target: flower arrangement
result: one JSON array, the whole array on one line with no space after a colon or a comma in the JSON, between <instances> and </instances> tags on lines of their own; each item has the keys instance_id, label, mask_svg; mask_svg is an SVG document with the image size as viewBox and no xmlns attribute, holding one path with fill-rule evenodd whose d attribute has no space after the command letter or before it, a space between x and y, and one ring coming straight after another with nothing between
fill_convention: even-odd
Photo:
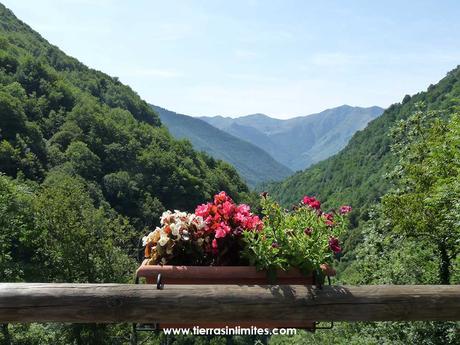
<instances>
[{"instance_id":1,"label":"flower arrangement","mask_svg":"<svg viewBox=\"0 0 460 345\"><path fill-rule=\"evenodd\" d=\"M321 268L327 275L333 273L331 267L334 257L342 251L338 237L347 229L347 214L352 211L350 206L344 206L329 212L323 212L320 201L313 197L306 196L290 211L284 209L263 192L261 204L264 216L262 220L256 215L252 214L249 206L245 204L237 204L223 191L214 196L213 201L197 206L194 214L178 211L165 211L160 220L160 226L144 237L145 255L149 264L194 265L254 265L257 269L273 272L278 269L285 270L296 267L306 274Z\"/></svg>"},{"instance_id":2,"label":"flower arrangement","mask_svg":"<svg viewBox=\"0 0 460 345\"><path fill-rule=\"evenodd\" d=\"M338 238L346 230L347 224L346 214L352 211L350 206L342 206L339 210L326 213L322 211L320 201L313 197L305 196L299 204L294 206L293 211L283 209L268 196L264 194L262 200L263 217L264 228L258 232L244 232L245 244L243 254L249 261L251 265L255 265L259 269L273 271L277 269L287 270L294 267L299 269L306 274L320 268L324 270L331 267L335 255L342 252Z\"/></svg>"},{"instance_id":3,"label":"flower arrangement","mask_svg":"<svg viewBox=\"0 0 460 345\"><path fill-rule=\"evenodd\" d=\"M261 231L263 224L259 217L251 213L249 205L243 204L237 205L224 191L214 195L213 202L208 203L197 206L194 214L177 211L173 213L169 211L163 213L161 220L161 225L143 239L145 250L145 255L149 260L149 264L170 264L215 265L236 265L241 264L241 253L243 242L242 238L244 232Z\"/></svg>"}]
</instances>

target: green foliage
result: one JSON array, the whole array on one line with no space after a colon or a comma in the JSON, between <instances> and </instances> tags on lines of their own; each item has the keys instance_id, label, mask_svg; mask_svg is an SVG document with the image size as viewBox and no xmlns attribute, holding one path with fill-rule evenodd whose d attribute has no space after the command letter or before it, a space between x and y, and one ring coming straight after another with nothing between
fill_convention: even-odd
<instances>
[{"instance_id":1,"label":"green foliage","mask_svg":"<svg viewBox=\"0 0 460 345\"><path fill-rule=\"evenodd\" d=\"M0 281L85 282L129 282L136 266L139 240L148 227L155 226L161 213L165 208L190 210L224 188L236 200L249 197L247 187L230 165L194 151L189 142L174 140L149 105L127 86L101 72L90 69L50 44L0 4ZM39 344L48 343L71 344L126 344L129 340L129 327L98 325L8 325L1 328L0 343L9 341L13 344Z\"/></svg>"},{"instance_id":2,"label":"green foliage","mask_svg":"<svg viewBox=\"0 0 460 345\"><path fill-rule=\"evenodd\" d=\"M325 217L315 209L301 204L292 211L284 210L268 196L262 200L262 208L264 227L261 231L244 231L244 238L247 244L244 248L243 255L248 258L250 263L260 269L271 271L278 269L287 270L293 267L298 268L305 273L310 273L314 270L319 270L321 264L333 264L334 254L329 245L330 238L337 238L347 229L347 223L344 216L338 213L333 214L333 223L329 223Z\"/></svg>"},{"instance_id":3,"label":"green foliage","mask_svg":"<svg viewBox=\"0 0 460 345\"><path fill-rule=\"evenodd\" d=\"M378 118L370 122L365 129L356 133L351 139L346 147L336 155L307 169L296 174L282 182L267 186L272 196L286 205L293 203L304 195L316 194L327 205L350 203L354 208L355 222L361 219L367 219L365 213L366 207L376 202L389 189L389 182L382 177L390 171L395 164L395 157L391 155L390 149L392 140L389 134L391 128L401 119L406 119L417 110L417 104L423 101L428 110L444 110L448 113L460 108L460 101L455 101L460 95L460 67L452 71L436 85L430 87L428 91L419 93L411 97L410 101L403 104L395 104L391 106Z\"/></svg>"},{"instance_id":4,"label":"green foliage","mask_svg":"<svg viewBox=\"0 0 460 345\"><path fill-rule=\"evenodd\" d=\"M427 91L404 99L402 103L389 107L381 117L371 122L366 129L355 134L345 149L335 156L289 178L284 182L267 186L273 196L287 204L294 202L303 194L317 194L328 206L338 203L350 203L354 208L351 219L352 228L346 236L345 255L339 268L339 281L348 284L418 284L459 283L458 232L458 205L459 195L458 180L459 142L458 116L451 116L460 109L460 67L450 72L437 84L429 87ZM441 322L385 323L338 324L332 332L311 335L306 333L289 343L289 339L272 338L275 343L388 344L418 343L425 344L455 344L459 342L458 323ZM424 105L420 113L420 102ZM382 204L378 203L383 196Z\"/></svg>"},{"instance_id":5,"label":"green foliage","mask_svg":"<svg viewBox=\"0 0 460 345\"><path fill-rule=\"evenodd\" d=\"M407 237L414 237L417 241L433 245L439 259L439 283L450 284L452 265L460 251L460 199L460 184L459 180L460 170L460 117L456 115L452 116L449 121L442 120L437 112L428 112L418 111L395 129L395 141L393 149L399 158L399 162L392 174L394 181L394 189L382 198L383 212L393 230Z\"/></svg>"},{"instance_id":6,"label":"green foliage","mask_svg":"<svg viewBox=\"0 0 460 345\"><path fill-rule=\"evenodd\" d=\"M32 191L26 186L20 185L0 174L0 272L0 281L21 281L24 277L24 265L28 260L30 253L31 246L27 244L26 239L24 235L31 232L34 226L33 217L30 211L32 207L33 197Z\"/></svg>"},{"instance_id":7,"label":"green foliage","mask_svg":"<svg viewBox=\"0 0 460 345\"><path fill-rule=\"evenodd\" d=\"M9 10L0 5L0 40L5 48L0 57L0 171L14 177L19 173L24 174L26 178L42 182L50 171L57 170L80 176L94 185L117 212L128 217L140 234L144 227L153 225L163 209L179 208L191 211L195 205L208 199L215 193L225 188L236 201L247 193L247 188L232 167L193 150L191 144L185 141L175 141L165 128L161 127L159 119L150 106L128 87L120 83L117 79L88 68L51 45L13 16Z\"/></svg>"},{"instance_id":8,"label":"green foliage","mask_svg":"<svg viewBox=\"0 0 460 345\"><path fill-rule=\"evenodd\" d=\"M426 92L421 92L411 97L401 104L395 104L391 106L378 118L370 122L365 129L356 133L350 140L347 146L336 155L315 165L308 169L297 173L282 182L261 186L260 190L265 189L277 200L286 206L296 202L303 195L316 195L319 199L323 200L326 207L348 203L354 208L350 216L351 230L346 234L344 249L345 255L342 259L343 268L355 258L352 250L362 239L361 233L363 225L369 218L369 211L392 186L387 176L397 164L397 157L391 153L392 138L389 134L392 127L396 125L398 121L406 119L418 110L418 103L423 102L427 110L439 110L445 116L460 109L460 66L450 72L438 84L430 86Z\"/></svg>"},{"instance_id":9,"label":"green foliage","mask_svg":"<svg viewBox=\"0 0 460 345\"><path fill-rule=\"evenodd\" d=\"M40 281L83 282L127 282L136 263L128 255L134 251L129 242L133 235L134 230L125 219L114 212L103 207L95 208L83 180L59 173L54 173L45 181L34 203L35 223L34 231L30 235L32 246L36 248L32 262L37 264L41 263L39 272L34 269L29 273L33 280Z\"/></svg>"}]
</instances>

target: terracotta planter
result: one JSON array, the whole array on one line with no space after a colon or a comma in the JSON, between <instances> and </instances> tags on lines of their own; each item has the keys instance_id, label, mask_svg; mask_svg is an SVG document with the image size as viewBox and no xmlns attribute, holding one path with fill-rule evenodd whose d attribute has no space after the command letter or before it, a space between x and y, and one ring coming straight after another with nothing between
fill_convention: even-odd
<instances>
[{"instance_id":1,"label":"terracotta planter","mask_svg":"<svg viewBox=\"0 0 460 345\"><path fill-rule=\"evenodd\" d=\"M156 284L158 275L161 274L161 280L166 289L168 285L183 285L187 284L198 285L228 284L247 285L264 285L269 284L266 273L262 271L257 271L255 267L251 266L193 266L147 265L148 260L144 260L142 264L138 269L136 273L136 278L144 278L147 284ZM162 324L158 326L161 328L181 327L186 328L197 326L210 328L233 327L239 326L244 327L256 326L262 328L298 328L314 330L315 326L315 321L304 321L284 323L283 322L261 321L259 320L254 322L227 323L187 324ZM305 276L299 270L294 270L286 271L278 271L276 284L285 285L315 285L314 275Z\"/></svg>"}]
</instances>

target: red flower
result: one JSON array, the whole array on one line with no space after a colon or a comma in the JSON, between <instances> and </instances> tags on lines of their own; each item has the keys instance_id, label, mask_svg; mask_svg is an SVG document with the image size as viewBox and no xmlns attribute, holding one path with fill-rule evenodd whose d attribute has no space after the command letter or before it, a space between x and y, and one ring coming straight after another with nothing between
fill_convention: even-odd
<instances>
[{"instance_id":1,"label":"red flower","mask_svg":"<svg viewBox=\"0 0 460 345\"><path fill-rule=\"evenodd\" d=\"M351 206L345 205L343 206L341 206L339 210L339 213L343 215L348 213L352 211L352 210Z\"/></svg>"},{"instance_id":2,"label":"red flower","mask_svg":"<svg viewBox=\"0 0 460 345\"><path fill-rule=\"evenodd\" d=\"M319 200L318 200L314 197L304 196L303 200L302 198L302 203L309 206L310 207L314 209L319 210L321 206L321 204Z\"/></svg>"},{"instance_id":3,"label":"red flower","mask_svg":"<svg viewBox=\"0 0 460 345\"><path fill-rule=\"evenodd\" d=\"M203 217L205 223L205 227L202 231L212 239L224 238L232 235L239 238L245 230L253 231L255 230L260 231L263 227L263 223L258 216L251 214L249 206L244 204L236 205L232 200L225 192L220 192L214 196L212 203L203 204L198 206L195 211L195 215Z\"/></svg>"},{"instance_id":4,"label":"red flower","mask_svg":"<svg viewBox=\"0 0 460 345\"><path fill-rule=\"evenodd\" d=\"M227 194L223 191L214 196L214 203L216 204L220 204L226 202L224 201L228 201L232 202L231 198L227 196Z\"/></svg>"},{"instance_id":5,"label":"red flower","mask_svg":"<svg viewBox=\"0 0 460 345\"><path fill-rule=\"evenodd\" d=\"M322 215L325 220L326 225L330 227L334 226L334 222L333 219L334 217L332 213L323 213Z\"/></svg>"},{"instance_id":6,"label":"red flower","mask_svg":"<svg viewBox=\"0 0 460 345\"><path fill-rule=\"evenodd\" d=\"M342 249L341 248L339 244L339 242L337 238L333 237L332 236L329 240L329 247L335 254L340 253Z\"/></svg>"},{"instance_id":7,"label":"red flower","mask_svg":"<svg viewBox=\"0 0 460 345\"><path fill-rule=\"evenodd\" d=\"M218 252L218 247L217 240L215 239L213 239L212 244L212 250L214 254L217 254Z\"/></svg>"},{"instance_id":8,"label":"red flower","mask_svg":"<svg viewBox=\"0 0 460 345\"><path fill-rule=\"evenodd\" d=\"M311 235L313 231L313 229L309 227L305 228L304 231L305 235L310 236L311 236Z\"/></svg>"}]
</instances>

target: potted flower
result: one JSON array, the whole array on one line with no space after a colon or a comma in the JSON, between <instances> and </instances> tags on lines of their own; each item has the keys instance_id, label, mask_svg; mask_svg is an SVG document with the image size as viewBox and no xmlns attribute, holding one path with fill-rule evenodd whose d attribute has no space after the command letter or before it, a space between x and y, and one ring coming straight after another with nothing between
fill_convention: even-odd
<instances>
[{"instance_id":1,"label":"potted flower","mask_svg":"<svg viewBox=\"0 0 460 345\"><path fill-rule=\"evenodd\" d=\"M342 251L338 239L347 228L347 221L346 214L351 211L351 206L343 206L338 210L333 210L327 213L322 211L320 201L313 197L305 196L299 204L294 206L292 211L283 209L265 193L262 199L262 207L264 227L258 232L244 232L245 245L242 255L249 260L250 264L261 270L265 270L274 281L278 273L296 269L306 276L317 271L320 275L320 279L327 275L334 275L336 271L331 268L335 257Z\"/></svg>"},{"instance_id":2,"label":"potted flower","mask_svg":"<svg viewBox=\"0 0 460 345\"><path fill-rule=\"evenodd\" d=\"M265 284L275 281L279 284L300 284L311 285L315 283L312 272L317 269L331 276L334 272L330 268L334 255L341 250L337 239L346 226L344 215L350 211L349 207L342 207L338 213L322 213L319 201L311 197L306 197L290 212L284 210L265 194L262 199L263 212L264 216L262 220L252 213L248 205L235 203L224 191L214 196L213 201L198 206L193 214L177 211L163 213L159 227L144 237L145 253L145 260L137 272L137 278L144 277L148 283L155 283L160 274L163 284ZM300 322L296 324L272 324L263 320L257 320L251 325L265 327L286 327L313 328L314 322ZM209 324L208 326L219 327L223 325Z\"/></svg>"},{"instance_id":3,"label":"potted flower","mask_svg":"<svg viewBox=\"0 0 460 345\"><path fill-rule=\"evenodd\" d=\"M235 203L224 191L215 195L213 201L208 203L197 206L194 214L177 211L163 213L158 227L144 238L145 252L146 259L137 272L137 276L146 278L149 283L153 282L161 272L164 284L178 283L211 284L248 283L254 284L266 282L264 272L258 272L255 267L249 267L247 261L241 255L244 243L243 233L262 231L263 223L257 215L252 214L248 205Z\"/></svg>"}]
</instances>

